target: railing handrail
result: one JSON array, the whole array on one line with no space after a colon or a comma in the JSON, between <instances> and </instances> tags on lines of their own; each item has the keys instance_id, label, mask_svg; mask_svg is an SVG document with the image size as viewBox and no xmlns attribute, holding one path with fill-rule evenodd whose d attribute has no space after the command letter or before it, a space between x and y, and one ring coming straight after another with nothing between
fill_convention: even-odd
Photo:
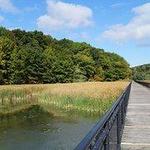
<instances>
[{"instance_id":1,"label":"railing handrail","mask_svg":"<svg viewBox=\"0 0 150 150\"><path fill-rule=\"evenodd\" d=\"M75 149L76 150L85 150L90 145L92 140L95 138L93 137L96 137L98 133L98 131L102 131L105 125L109 120L117 108L120 104L121 103L123 102L124 98L124 97L127 93L129 89L130 91L131 84L131 82L122 93L117 99L116 103L115 101L114 103L111 108L112 109L109 109L106 113L96 124L85 137L78 145Z\"/></svg>"}]
</instances>

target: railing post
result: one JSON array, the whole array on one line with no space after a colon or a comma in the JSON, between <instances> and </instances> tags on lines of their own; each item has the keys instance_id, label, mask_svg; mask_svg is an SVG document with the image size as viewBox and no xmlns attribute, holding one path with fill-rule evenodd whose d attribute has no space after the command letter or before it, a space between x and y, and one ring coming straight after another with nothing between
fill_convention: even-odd
<instances>
[{"instance_id":1,"label":"railing post","mask_svg":"<svg viewBox=\"0 0 150 150\"><path fill-rule=\"evenodd\" d=\"M117 150L121 150L121 112L120 114L121 110L119 108L117 116Z\"/></svg>"},{"instance_id":2,"label":"railing post","mask_svg":"<svg viewBox=\"0 0 150 150\"><path fill-rule=\"evenodd\" d=\"M121 122L123 126L124 123L124 103L123 101L121 108Z\"/></svg>"},{"instance_id":3,"label":"railing post","mask_svg":"<svg viewBox=\"0 0 150 150\"><path fill-rule=\"evenodd\" d=\"M110 145L109 144L109 131L108 134L104 142L104 150L109 150ZM109 120L106 126L106 130L110 131L109 130Z\"/></svg>"},{"instance_id":4,"label":"railing post","mask_svg":"<svg viewBox=\"0 0 150 150\"><path fill-rule=\"evenodd\" d=\"M104 150L109 150L109 136L105 139L104 144Z\"/></svg>"}]
</instances>

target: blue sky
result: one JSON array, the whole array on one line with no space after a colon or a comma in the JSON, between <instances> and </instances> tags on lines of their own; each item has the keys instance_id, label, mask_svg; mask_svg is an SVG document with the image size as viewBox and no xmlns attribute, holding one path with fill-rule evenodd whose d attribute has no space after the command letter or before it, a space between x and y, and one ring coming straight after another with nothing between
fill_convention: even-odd
<instances>
[{"instance_id":1,"label":"blue sky","mask_svg":"<svg viewBox=\"0 0 150 150\"><path fill-rule=\"evenodd\" d=\"M125 58L131 66L141 65L140 64L150 63L150 4L149 0L83 0L4 0L0 0L0 25L10 29L20 28L26 30L42 30L45 34L49 34L58 39L64 38L68 38L77 41L84 41L89 43L93 46L99 47L111 52L115 52L119 54Z\"/></svg>"}]
</instances>

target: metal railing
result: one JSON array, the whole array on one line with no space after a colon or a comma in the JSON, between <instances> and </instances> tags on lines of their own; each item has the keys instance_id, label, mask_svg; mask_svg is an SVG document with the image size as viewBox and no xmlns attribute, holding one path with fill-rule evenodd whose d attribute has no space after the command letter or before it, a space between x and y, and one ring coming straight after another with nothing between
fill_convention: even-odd
<instances>
[{"instance_id":1,"label":"metal railing","mask_svg":"<svg viewBox=\"0 0 150 150\"><path fill-rule=\"evenodd\" d=\"M131 86L131 82L126 89L124 91L113 105L111 108L104 116L92 129L86 136L78 145L75 149L76 150L120 150L121 148L121 140L124 126L126 113L127 109L128 102Z\"/></svg>"}]
</instances>

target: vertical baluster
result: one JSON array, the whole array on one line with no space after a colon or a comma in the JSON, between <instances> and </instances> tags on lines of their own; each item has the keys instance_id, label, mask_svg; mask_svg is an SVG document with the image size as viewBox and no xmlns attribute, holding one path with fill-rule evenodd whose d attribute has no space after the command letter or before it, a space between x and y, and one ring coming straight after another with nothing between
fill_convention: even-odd
<instances>
[{"instance_id":1,"label":"vertical baluster","mask_svg":"<svg viewBox=\"0 0 150 150\"><path fill-rule=\"evenodd\" d=\"M110 125L109 120L106 125L106 130L109 132L104 142L104 150L109 150L110 149L109 140L109 135L110 137L109 133L110 135L109 126Z\"/></svg>"},{"instance_id":2,"label":"vertical baluster","mask_svg":"<svg viewBox=\"0 0 150 150\"><path fill-rule=\"evenodd\" d=\"M121 122L123 126L124 123L124 103L125 105L124 100L121 106Z\"/></svg>"},{"instance_id":3,"label":"vertical baluster","mask_svg":"<svg viewBox=\"0 0 150 150\"><path fill-rule=\"evenodd\" d=\"M109 144L109 133L104 142L104 150L109 150L110 145Z\"/></svg>"},{"instance_id":4,"label":"vertical baluster","mask_svg":"<svg viewBox=\"0 0 150 150\"><path fill-rule=\"evenodd\" d=\"M117 116L117 150L121 150L121 112L120 114L121 110L119 109Z\"/></svg>"}]
</instances>

